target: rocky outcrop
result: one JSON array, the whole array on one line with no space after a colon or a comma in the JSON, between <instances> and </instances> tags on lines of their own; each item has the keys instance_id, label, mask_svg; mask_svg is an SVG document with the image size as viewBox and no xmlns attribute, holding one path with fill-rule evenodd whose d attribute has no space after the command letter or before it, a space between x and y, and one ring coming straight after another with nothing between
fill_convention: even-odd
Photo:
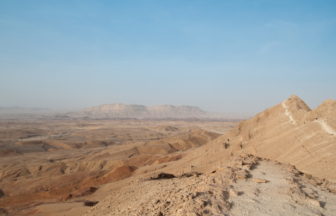
<instances>
[{"instance_id":1,"label":"rocky outcrop","mask_svg":"<svg viewBox=\"0 0 336 216\"><path fill-rule=\"evenodd\" d=\"M336 200L336 196L328 191L326 187L327 181L304 174L292 166L256 157L248 153L228 159L227 163L202 173L181 173L177 175L166 173L158 173L147 178L139 179L128 186L115 191L87 212L86 216L111 215L150 215L154 216L173 215L179 216L190 215L231 215L236 216L247 215L294 215L293 212L303 215L334 215L336 208L333 204Z\"/></svg>"}]
</instances>

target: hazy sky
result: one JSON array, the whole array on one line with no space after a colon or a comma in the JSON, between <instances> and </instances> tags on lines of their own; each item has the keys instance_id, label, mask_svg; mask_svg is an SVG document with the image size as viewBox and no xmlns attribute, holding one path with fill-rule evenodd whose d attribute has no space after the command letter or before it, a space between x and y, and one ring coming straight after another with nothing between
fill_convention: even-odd
<instances>
[{"instance_id":1,"label":"hazy sky","mask_svg":"<svg viewBox=\"0 0 336 216\"><path fill-rule=\"evenodd\" d=\"M59 108L88 107L102 104L115 103L154 105L162 104L185 105L194 105L208 111L229 112L259 112L284 100L294 93L304 100L312 109L328 98L336 99L336 0L318 0L202 0L165 0L110 1L60 0L49 1L41 0L0 0L0 106L14 106Z\"/></svg>"}]
</instances>

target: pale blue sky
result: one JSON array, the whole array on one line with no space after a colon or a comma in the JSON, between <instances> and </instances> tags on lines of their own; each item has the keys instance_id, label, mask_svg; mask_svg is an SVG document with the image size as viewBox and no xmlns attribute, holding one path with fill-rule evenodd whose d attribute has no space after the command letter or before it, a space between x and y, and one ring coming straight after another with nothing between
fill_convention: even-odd
<instances>
[{"instance_id":1,"label":"pale blue sky","mask_svg":"<svg viewBox=\"0 0 336 216\"><path fill-rule=\"evenodd\" d=\"M0 106L14 106L60 108L87 107L103 104L114 103L153 105L163 104L184 105L194 105L208 111L227 112L259 112L284 100L292 94L299 95L312 109L328 98L336 99L336 1L284 0L249 0L159 1L155 0L121 1L63 0L47 1L43 0L19 1L0 0Z\"/></svg>"}]
</instances>

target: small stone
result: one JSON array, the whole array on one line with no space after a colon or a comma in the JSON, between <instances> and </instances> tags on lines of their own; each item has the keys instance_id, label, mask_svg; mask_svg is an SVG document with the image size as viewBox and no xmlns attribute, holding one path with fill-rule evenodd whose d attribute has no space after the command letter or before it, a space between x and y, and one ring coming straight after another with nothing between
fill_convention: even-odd
<instances>
[{"instance_id":1,"label":"small stone","mask_svg":"<svg viewBox=\"0 0 336 216\"><path fill-rule=\"evenodd\" d=\"M318 200L312 199L308 199L308 202L313 205L320 207L321 207L320 202Z\"/></svg>"},{"instance_id":2,"label":"small stone","mask_svg":"<svg viewBox=\"0 0 336 216\"><path fill-rule=\"evenodd\" d=\"M229 190L230 195L235 197L239 196L238 192L236 190L232 189Z\"/></svg>"},{"instance_id":3,"label":"small stone","mask_svg":"<svg viewBox=\"0 0 336 216\"><path fill-rule=\"evenodd\" d=\"M269 181L262 179L255 179L251 180L257 183L266 183Z\"/></svg>"}]
</instances>

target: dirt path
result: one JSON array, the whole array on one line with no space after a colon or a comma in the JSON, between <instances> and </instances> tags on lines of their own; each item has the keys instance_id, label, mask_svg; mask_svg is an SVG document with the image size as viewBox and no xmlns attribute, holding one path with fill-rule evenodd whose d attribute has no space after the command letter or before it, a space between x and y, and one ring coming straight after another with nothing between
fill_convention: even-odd
<instances>
[{"instance_id":1,"label":"dirt path","mask_svg":"<svg viewBox=\"0 0 336 216\"><path fill-rule=\"evenodd\" d=\"M310 216L325 215L336 215L336 195L322 190L321 189L303 181L299 178L297 178L283 166L273 162L262 161L255 168L250 171L250 178L246 179L246 181L240 181L235 186L241 195L231 199L233 206L229 214L231 216L241 216L245 215L254 216L267 216L272 215L277 216L300 215ZM263 179L267 180L267 183L257 183L252 180L254 179ZM298 184L293 184L285 179L294 179ZM316 199L312 199L313 195Z\"/></svg>"}]
</instances>

